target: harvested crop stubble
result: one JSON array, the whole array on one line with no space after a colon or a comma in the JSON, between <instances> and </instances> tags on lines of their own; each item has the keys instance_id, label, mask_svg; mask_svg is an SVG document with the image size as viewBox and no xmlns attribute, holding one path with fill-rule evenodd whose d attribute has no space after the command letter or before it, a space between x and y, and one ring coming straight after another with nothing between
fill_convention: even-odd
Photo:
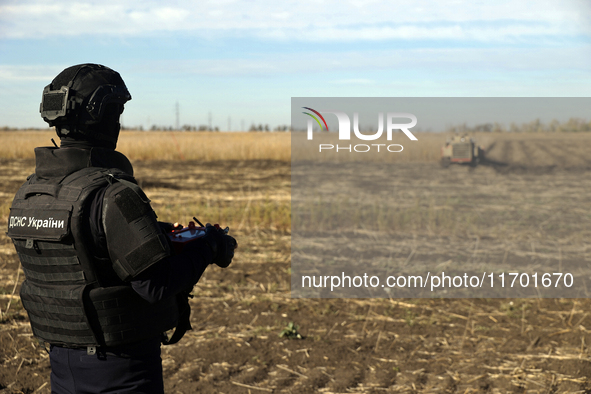
<instances>
[{"instance_id":1,"label":"harvested crop stubble","mask_svg":"<svg viewBox=\"0 0 591 394\"><path fill-rule=\"evenodd\" d=\"M590 299L294 299L290 297L291 248L290 217L291 170L288 153L283 161L252 160L248 161L198 163L204 156L179 163L177 155L170 161L132 159L140 182L163 220L189 220L195 213L202 220L212 218L230 226L240 245L230 269L209 268L194 290L192 328L180 344L162 348L166 393L312 393L316 392L385 393L424 393L589 392L591 388L591 326ZM492 158L509 165L439 168L438 147L445 139L433 140L436 160L392 166L399 209L408 212L408 221L392 210L386 218L399 222L391 233L392 257L404 264L418 265L430 261L446 271L451 264L505 264L520 268L520 262L552 261L559 270L571 261L591 262L589 238L591 173L584 161L567 162L572 156L551 148L548 157L560 167L540 170L535 162L520 162L518 139L542 142L562 135L514 135L492 134L498 141ZM48 354L34 341L23 307L15 298L5 315L15 284L23 279L14 249L2 230L0 240L0 393L50 393ZM34 167L32 147L47 144L54 132L20 137L28 159L9 160L13 148L0 146L0 227L7 228L8 207L16 190ZM563 147L570 152L585 152L591 135L565 136ZM343 248L356 246L352 241L369 230L353 228L356 234L341 234L335 239ZM304 339L286 339L278 335L292 321ZM124 133L130 144L161 133ZM177 138L183 152L198 151L199 147ZM273 133L251 133L243 137L264 140ZM436 214L457 210L458 221ZM283 142L280 149L289 152L289 133ZM501 150L505 140L517 155ZM167 149L177 150L173 141ZM384 232L387 223L378 223ZM218 181L232 176L233 181Z\"/></svg>"}]
</instances>

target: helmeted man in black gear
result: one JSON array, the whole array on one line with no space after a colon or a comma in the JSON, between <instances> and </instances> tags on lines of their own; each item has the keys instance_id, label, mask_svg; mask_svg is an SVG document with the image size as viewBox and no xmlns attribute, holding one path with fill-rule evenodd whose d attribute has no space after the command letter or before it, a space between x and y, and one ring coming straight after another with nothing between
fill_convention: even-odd
<instances>
[{"instance_id":1,"label":"helmeted man in black gear","mask_svg":"<svg viewBox=\"0 0 591 394\"><path fill-rule=\"evenodd\" d=\"M235 239L209 224L205 236L190 244L174 256L163 229L167 224L158 222L146 196L133 177L133 167L125 156L115 151L120 129L119 119L124 105L131 97L120 75L112 69L96 64L82 64L66 68L44 89L40 111L44 120L54 127L61 141L60 147L35 148L36 169L17 193L10 211L8 234L13 240L26 277L21 289L22 303L28 313L34 335L50 347L52 393L163 393L163 385L160 345L170 340L163 333L177 326L177 333L171 339L177 341L188 324L187 294L211 262L226 268L231 262L237 245Z\"/></svg>"}]
</instances>

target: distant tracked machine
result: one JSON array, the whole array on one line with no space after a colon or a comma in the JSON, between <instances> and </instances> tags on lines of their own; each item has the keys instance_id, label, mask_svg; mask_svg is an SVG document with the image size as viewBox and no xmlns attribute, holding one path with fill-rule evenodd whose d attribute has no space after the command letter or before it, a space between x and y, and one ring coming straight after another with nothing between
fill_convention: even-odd
<instances>
[{"instance_id":1,"label":"distant tracked machine","mask_svg":"<svg viewBox=\"0 0 591 394\"><path fill-rule=\"evenodd\" d=\"M446 142L446 143L441 149L441 166L446 167L453 163L464 164L468 164L472 166L477 166L484 157L484 149L480 146L471 138L466 135L461 136L457 135Z\"/></svg>"}]
</instances>

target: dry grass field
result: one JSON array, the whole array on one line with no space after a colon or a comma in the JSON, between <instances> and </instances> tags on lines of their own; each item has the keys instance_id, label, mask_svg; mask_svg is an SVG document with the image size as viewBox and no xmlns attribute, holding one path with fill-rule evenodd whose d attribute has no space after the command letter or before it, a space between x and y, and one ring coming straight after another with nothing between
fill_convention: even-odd
<instances>
[{"instance_id":1,"label":"dry grass field","mask_svg":"<svg viewBox=\"0 0 591 394\"><path fill-rule=\"evenodd\" d=\"M290 298L291 198L290 136L286 133L174 133L176 144L170 133L126 132L121 137L119 149L131 158L138 178L160 219L185 222L195 215L201 220L229 225L240 246L230 268L210 267L195 288L192 302L192 329L179 344L165 347L162 352L166 392L171 393L463 393L591 393L591 319L588 299L294 299ZM392 258L417 265L424 261L443 263L450 261L517 264L524 260L588 263L591 258L589 238L591 225L591 161L586 151L591 144L591 134L489 134L476 137L487 149L487 162L474 169L457 165L444 170L438 165L439 147L446 139L441 135L418 135L421 144L396 159L394 183L404 204L384 214L400 226L389 230ZM0 242L0 393L50 393L48 356L34 339L17 294L24 277L9 239L1 231ZM16 190L34 168L31 152L36 145L50 145L51 132L0 133L0 225L6 229L9 205ZM293 321L303 339L289 339L279 335ZM326 240L354 249L347 236L326 235ZM462 208L459 215L448 214Z\"/></svg>"},{"instance_id":2,"label":"dry grass field","mask_svg":"<svg viewBox=\"0 0 591 394\"><path fill-rule=\"evenodd\" d=\"M118 143L117 150L125 154L131 161L142 160L151 160L172 161L183 160L210 161L237 160L267 160L290 161L290 133L224 133L202 132L157 132L122 131ZM0 158L6 159L25 158L34 158L33 149L38 146L53 146L52 137L59 145L59 141L52 128L45 131L0 131Z\"/></svg>"}]
</instances>

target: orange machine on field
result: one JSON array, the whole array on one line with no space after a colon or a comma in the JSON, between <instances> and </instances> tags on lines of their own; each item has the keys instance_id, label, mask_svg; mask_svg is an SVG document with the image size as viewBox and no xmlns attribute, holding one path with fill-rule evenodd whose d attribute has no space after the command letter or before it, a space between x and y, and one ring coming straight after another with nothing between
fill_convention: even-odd
<instances>
[{"instance_id":1,"label":"orange machine on field","mask_svg":"<svg viewBox=\"0 0 591 394\"><path fill-rule=\"evenodd\" d=\"M443 167L447 167L452 163L465 164L469 164L472 166L476 166L480 163L484 156L484 150L481 146L477 145L476 141L465 134L463 135L456 135L447 141L445 145L441 147L441 164Z\"/></svg>"}]
</instances>

